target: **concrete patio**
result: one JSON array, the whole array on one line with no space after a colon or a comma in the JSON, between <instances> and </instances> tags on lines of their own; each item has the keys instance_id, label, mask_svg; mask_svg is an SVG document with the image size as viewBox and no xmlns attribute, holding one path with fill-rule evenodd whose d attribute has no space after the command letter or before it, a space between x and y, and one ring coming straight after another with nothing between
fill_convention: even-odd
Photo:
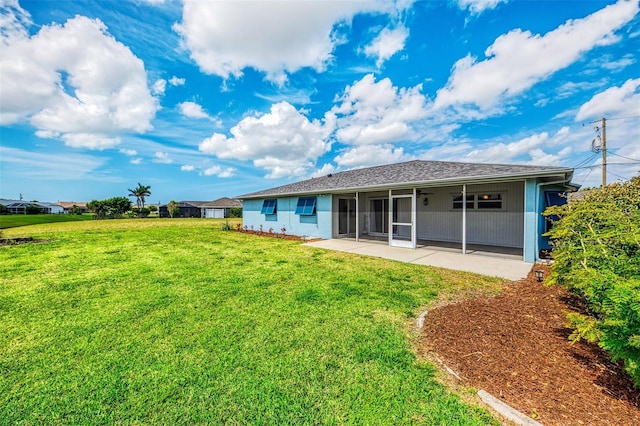
<instances>
[{"instance_id":1,"label":"concrete patio","mask_svg":"<svg viewBox=\"0 0 640 426\"><path fill-rule=\"evenodd\" d=\"M459 248L445 244L432 244L425 242L416 249L401 248L388 246L387 241L363 240L356 242L353 238L322 240L307 243L303 245L314 247L383 258L404 262L445 268L470 272L507 279L515 281L524 278L532 268L534 264L522 261L522 255L512 250L504 250L496 251L487 246L469 247L466 256L462 254Z\"/></svg>"}]
</instances>

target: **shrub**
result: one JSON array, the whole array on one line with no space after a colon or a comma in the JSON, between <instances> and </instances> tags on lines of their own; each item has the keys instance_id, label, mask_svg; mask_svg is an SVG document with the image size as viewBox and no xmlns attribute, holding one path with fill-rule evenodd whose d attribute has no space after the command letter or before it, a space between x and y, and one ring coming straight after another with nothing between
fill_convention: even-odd
<instances>
[{"instance_id":1,"label":"shrub","mask_svg":"<svg viewBox=\"0 0 640 426\"><path fill-rule=\"evenodd\" d=\"M627 182L610 185L603 189L593 191L582 199L560 207L549 208L544 215L557 215L561 218L548 234L552 238L554 262L549 280L551 284L560 284L584 297L590 315L574 313L568 315L569 324L574 330L570 337L573 342L582 339L594 342L609 352L613 361L622 360L636 386L640 388L640 175Z\"/></svg>"}]
</instances>

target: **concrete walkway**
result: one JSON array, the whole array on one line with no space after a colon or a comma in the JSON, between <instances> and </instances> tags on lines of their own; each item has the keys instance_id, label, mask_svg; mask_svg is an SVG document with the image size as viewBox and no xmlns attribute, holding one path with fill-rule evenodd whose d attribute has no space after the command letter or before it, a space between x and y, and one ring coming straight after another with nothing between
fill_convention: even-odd
<instances>
[{"instance_id":1,"label":"concrete walkway","mask_svg":"<svg viewBox=\"0 0 640 426\"><path fill-rule=\"evenodd\" d=\"M362 241L357 242L353 239L331 239L305 243L304 245L314 247L390 259L403 262L439 267L470 272L503 278L514 281L526 277L533 264L522 261L519 256L505 254L476 251L470 254L463 255L459 249L429 246L425 246L414 249L391 247L384 241Z\"/></svg>"}]
</instances>

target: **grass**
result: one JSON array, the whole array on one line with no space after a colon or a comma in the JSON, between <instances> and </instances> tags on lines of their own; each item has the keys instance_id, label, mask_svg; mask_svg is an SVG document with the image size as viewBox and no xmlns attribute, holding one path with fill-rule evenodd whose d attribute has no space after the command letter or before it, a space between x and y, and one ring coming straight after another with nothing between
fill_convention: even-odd
<instances>
[{"instance_id":1,"label":"grass","mask_svg":"<svg viewBox=\"0 0 640 426\"><path fill-rule=\"evenodd\" d=\"M219 230L223 221L162 219L97 221L41 225L5 230L7 236L27 234L50 242L0 247L3 272L0 278L0 424L309 424L388 424L481 425L498 423L485 411L465 404L436 381L434 368L413 356L407 322L439 295L474 289L495 290L499 281L486 277L306 247L295 242Z\"/></svg>"},{"instance_id":2,"label":"grass","mask_svg":"<svg viewBox=\"0 0 640 426\"><path fill-rule=\"evenodd\" d=\"M17 214L19 215L0 215L0 229L3 229L17 227L40 224L74 221L81 221L94 219L92 214L75 215L65 214L53 214L23 215Z\"/></svg>"}]
</instances>

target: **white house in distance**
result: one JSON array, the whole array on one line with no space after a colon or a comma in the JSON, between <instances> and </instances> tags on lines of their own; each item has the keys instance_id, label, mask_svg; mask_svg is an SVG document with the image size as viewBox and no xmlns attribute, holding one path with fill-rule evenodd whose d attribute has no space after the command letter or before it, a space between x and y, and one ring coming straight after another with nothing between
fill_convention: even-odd
<instances>
[{"instance_id":1,"label":"white house in distance","mask_svg":"<svg viewBox=\"0 0 640 426\"><path fill-rule=\"evenodd\" d=\"M0 199L0 204L4 205L11 214L27 214L28 208L36 208L40 210L40 213L47 214L59 214L64 213L64 207L56 203L18 200L4 199Z\"/></svg>"},{"instance_id":2,"label":"white house in distance","mask_svg":"<svg viewBox=\"0 0 640 426\"><path fill-rule=\"evenodd\" d=\"M534 262L543 250L549 249L548 239L542 236L548 229L549 223L541 214L547 206L566 203L565 192L577 190L571 183L574 169L562 167L470 163L415 160L406 162L346 171L239 196L243 206L243 224L249 227L267 229L272 228L278 233L283 226L289 234L323 238L386 239L390 246L417 248L421 241L455 243L466 254L467 243L521 250L523 261Z\"/></svg>"}]
</instances>

